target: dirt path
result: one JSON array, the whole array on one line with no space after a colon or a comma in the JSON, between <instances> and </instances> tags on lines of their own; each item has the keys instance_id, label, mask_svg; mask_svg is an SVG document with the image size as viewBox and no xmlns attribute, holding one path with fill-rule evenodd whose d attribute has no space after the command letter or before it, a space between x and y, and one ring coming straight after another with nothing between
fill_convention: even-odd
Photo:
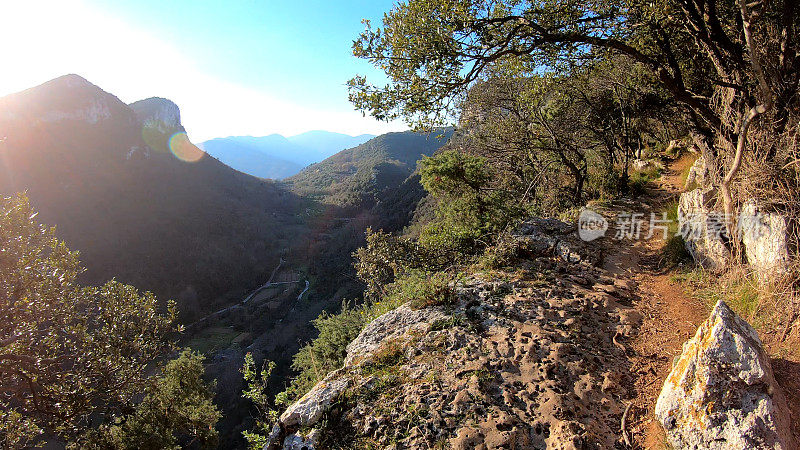
<instances>
[{"instance_id":1,"label":"dirt path","mask_svg":"<svg viewBox=\"0 0 800 450\"><path fill-rule=\"evenodd\" d=\"M672 270L665 270L660 267L661 251L666 243L662 236L655 236L651 239L611 241L603 268L615 274L626 275L638 283L639 299L633 305L643 318L638 333L629 343L635 353L630 357L632 374L635 380L632 389L634 393L628 430L632 437L636 448L666 450L663 432L654 419L654 407L663 383L672 367L672 361L681 353L683 343L694 335L698 327L710 312L709 306L694 297L680 285L672 280ZM658 218L683 191L683 180L681 175L694 161L695 155L685 155L670 165L661 178L655 182L641 198L612 207L612 212L630 212L643 213L644 223L641 229L648 230L651 213L655 213ZM773 359L773 369L777 380L784 390L794 415L800 402L800 364L789 359ZM795 435L799 430L798 417L794 417Z\"/></svg>"},{"instance_id":2,"label":"dirt path","mask_svg":"<svg viewBox=\"0 0 800 450\"><path fill-rule=\"evenodd\" d=\"M659 231L650 239L640 239L611 242L603 267L615 274L626 274L639 285L639 299L633 305L643 318L638 335L629 343L636 353L631 357L631 370L635 380L633 388L635 393L630 414L629 431L636 446L640 448L655 449L665 449L662 433L653 416L654 407L664 380L671 369L673 359L681 353L683 343L694 335L699 324L707 317L708 309L704 304L686 293L681 286L671 280L671 273L660 268L661 250L665 244L663 233ZM670 165L662 177L641 197L633 201L613 207L616 212L631 212L643 214L642 238L646 236L650 226L651 212L658 219L672 201L676 201L682 189L681 173L694 161L690 154Z\"/></svg>"}]
</instances>

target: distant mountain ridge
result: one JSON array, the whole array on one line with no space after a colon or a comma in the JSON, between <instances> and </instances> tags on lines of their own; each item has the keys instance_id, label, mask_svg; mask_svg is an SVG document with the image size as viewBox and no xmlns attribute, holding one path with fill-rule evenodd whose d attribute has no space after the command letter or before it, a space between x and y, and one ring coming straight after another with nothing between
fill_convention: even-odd
<instances>
[{"instance_id":1,"label":"distant mountain ridge","mask_svg":"<svg viewBox=\"0 0 800 450\"><path fill-rule=\"evenodd\" d=\"M346 207L370 207L389 191L397 188L416 171L418 161L424 156L431 156L450 139L453 133L453 128L444 128L428 133L419 133L411 131L388 133L376 137L358 146L344 150L318 163L310 165L297 174L285 180L286 184L299 195L316 199L324 203Z\"/></svg>"},{"instance_id":2,"label":"distant mountain ridge","mask_svg":"<svg viewBox=\"0 0 800 450\"><path fill-rule=\"evenodd\" d=\"M187 138L177 105L167 99L152 98L129 105L77 75L67 75L0 99L0 195L27 192L43 223L57 226L57 235L78 251L87 267L85 282L98 283L114 278L154 292L162 299L175 298L180 302L182 319L186 321L239 297L253 287L278 263L280 253L290 245L290 238L301 234L302 223L297 217L298 198L280 186L243 174L202 153Z\"/></svg>"},{"instance_id":3,"label":"distant mountain ridge","mask_svg":"<svg viewBox=\"0 0 800 450\"><path fill-rule=\"evenodd\" d=\"M262 178L281 179L297 174L302 168L326 158L342 150L354 147L375 137L367 134L356 136L317 130L286 138L278 134L258 137L248 136L234 136L213 139L202 143L198 146L222 162L239 171Z\"/></svg>"}]
</instances>

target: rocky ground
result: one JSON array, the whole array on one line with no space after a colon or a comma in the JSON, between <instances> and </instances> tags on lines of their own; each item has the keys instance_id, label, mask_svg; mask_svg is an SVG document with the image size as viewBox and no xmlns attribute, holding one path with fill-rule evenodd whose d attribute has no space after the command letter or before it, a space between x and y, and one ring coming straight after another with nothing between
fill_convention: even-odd
<instances>
[{"instance_id":1,"label":"rocky ground","mask_svg":"<svg viewBox=\"0 0 800 450\"><path fill-rule=\"evenodd\" d=\"M536 220L521 228L517 238L520 258L507 270L479 271L457 285L457 301L453 305L414 310L405 305L374 320L348 348L348 362L282 415L268 448L417 448L489 449L668 448L665 435L654 417L656 400L684 345L708 316L710 307L683 290L660 265L664 239L615 240L610 236L588 244L579 241L570 226L556 221ZM680 173L689 160L678 161L644 197L595 208L613 223L622 212L661 213L679 192ZM775 376L791 409L798 409L797 363L772 359Z\"/></svg>"},{"instance_id":2,"label":"rocky ground","mask_svg":"<svg viewBox=\"0 0 800 450\"><path fill-rule=\"evenodd\" d=\"M636 284L583 261L596 259L558 239L544 239L533 229L532 234L520 237L523 247L535 252L520 260L513 272L496 271L479 274L458 284L458 304L416 311L403 307L376 319L349 348L348 365L310 395L314 400L284 413L282 437L297 430L321 429L321 436L313 435L323 447L369 447L478 449L483 448L615 448L626 440L620 430L632 382L626 345L641 317L631 306ZM334 406L322 416L312 412L329 397ZM330 386L339 386L336 398L331 397Z\"/></svg>"}]
</instances>

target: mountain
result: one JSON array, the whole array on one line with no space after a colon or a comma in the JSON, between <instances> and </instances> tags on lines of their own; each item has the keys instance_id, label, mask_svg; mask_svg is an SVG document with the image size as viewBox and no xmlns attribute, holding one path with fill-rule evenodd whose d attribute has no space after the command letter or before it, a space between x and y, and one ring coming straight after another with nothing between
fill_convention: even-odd
<instances>
[{"instance_id":1,"label":"mountain","mask_svg":"<svg viewBox=\"0 0 800 450\"><path fill-rule=\"evenodd\" d=\"M374 135L364 134L357 136L352 136L344 134L318 130L311 131L287 138L291 142L297 145L315 150L324 157L312 162L317 162L334 154L342 150L348 149L359 145L375 137Z\"/></svg>"},{"instance_id":2,"label":"mountain","mask_svg":"<svg viewBox=\"0 0 800 450\"><path fill-rule=\"evenodd\" d=\"M87 270L84 281L97 284L114 277L155 293L161 298L176 298L180 303L183 322L235 300L267 278L283 253L304 227L297 215L298 197L275 184L233 170L191 144L180 121L179 107L167 99L152 98L128 105L79 76L68 75L0 99L0 194L8 195L25 190L38 212L40 221L57 226L57 235L80 253Z\"/></svg>"},{"instance_id":3,"label":"mountain","mask_svg":"<svg viewBox=\"0 0 800 450\"><path fill-rule=\"evenodd\" d=\"M342 151L331 157L305 168L299 173L285 180L290 189L300 195L313 198L323 203L349 208L355 207L360 208L374 205L381 196L398 187L416 170L417 162L425 155L430 156L448 141L454 131L448 128L429 133L403 132L389 133L376 137L356 147Z\"/></svg>"},{"instance_id":4,"label":"mountain","mask_svg":"<svg viewBox=\"0 0 800 450\"><path fill-rule=\"evenodd\" d=\"M370 227L387 231L398 231L409 225L419 202L426 195L416 171L418 161L425 155L431 155L446 143L453 133L453 129L444 129L431 133L404 132L384 134L356 147L342 151L319 163L314 164L282 182L295 194L307 199L314 209L307 219L309 228L315 230L305 250L309 271L315 274L318 289L337 290L350 297L359 295L364 288L354 280L352 252L365 243L365 230Z\"/></svg>"},{"instance_id":5,"label":"mountain","mask_svg":"<svg viewBox=\"0 0 800 450\"><path fill-rule=\"evenodd\" d=\"M200 147L205 151L227 165L239 171L261 178L281 179L299 172L305 166L315 159L313 152L306 148L294 144L282 136L276 134L268 136L260 137L240 136L215 139L201 143Z\"/></svg>"},{"instance_id":6,"label":"mountain","mask_svg":"<svg viewBox=\"0 0 800 450\"><path fill-rule=\"evenodd\" d=\"M298 173L302 168L312 163L320 161L341 150L359 145L373 137L369 135L353 136L323 131L313 131L288 138L277 134L262 137L242 136L234 136L209 140L200 144L201 148L224 163L238 170L261 178L282 179Z\"/></svg>"}]
</instances>

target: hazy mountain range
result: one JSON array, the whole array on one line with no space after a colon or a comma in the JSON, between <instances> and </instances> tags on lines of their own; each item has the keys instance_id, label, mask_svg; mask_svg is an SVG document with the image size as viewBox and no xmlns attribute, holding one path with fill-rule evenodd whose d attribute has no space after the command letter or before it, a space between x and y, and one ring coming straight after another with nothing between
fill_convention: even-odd
<instances>
[{"instance_id":1,"label":"hazy mountain range","mask_svg":"<svg viewBox=\"0 0 800 450\"><path fill-rule=\"evenodd\" d=\"M325 131L311 131L299 135L287 137L277 134L262 137L244 136L236 136L214 139L201 143L199 147L225 164L239 171L261 178L281 179L294 175L310 164L321 161L339 151L357 146L375 137L367 134L355 136Z\"/></svg>"},{"instance_id":2,"label":"hazy mountain range","mask_svg":"<svg viewBox=\"0 0 800 450\"><path fill-rule=\"evenodd\" d=\"M364 242L365 228L399 230L407 226L424 192L414 174L417 160L438 150L447 140L414 132L392 133L367 140L370 136L353 137L325 132L312 132L289 138L279 136L229 138L210 141L204 146L223 160L223 149L237 148L240 155L249 150L263 167L269 167L269 157L286 160L285 172L261 174L276 177L291 173L343 147L347 149L306 168L282 183L245 174L256 169L243 157L237 171L193 146L181 122L179 106L167 99L154 97L128 104L77 75L67 75L0 99L0 196L26 192L42 223L56 226L56 235L78 252L87 270L81 281L96 285L112 278L155 293L161 300L177 299L182 323L188 324L217 310L226 311L203 329L194 329L197 339L207 339L220 351L209 359L209 371L224 387L216 399L226 412L226 422L219 424L229 448L242 444L239 426L250 411L239 393L244 346L258 358L278 362L277 377L287 377L292 356L314 333L308 323L324 309L334 310L344 298L353 298L361 289L353 273L351 253ZM278 266L293 277L312 281L301 303L296 295L277 296L272 301L246 308L241 303L247 294L264 284ZM248 336L246 341L231 341L237 336Z\"/></svg>"},{"instance_id":3,"label":"hazy mountain range","mask_svg":"<svg viewBox=\"0 0 800 450\"><path fill-rule=\"evenodd\" d=\"M317 131L287 138L279 136L218 138L205 143L207 155L191 143L181 122L179 106L167 99L154 97L128 104L77 75L66 75L29 89L0 98L0 195L26 191L44 223L57 226L57 234L80 254L88 269L84 280L97 283L113 278L155 292L160 298L177 298L185 321L235 300L260 284L282 256L299 266L329 253L345 261L351 253L332 249L328 240L340 222L333 218L362 217L343 240L335 242L349 250L363 241L363 228L385 219L384 213L368 213L375 205L382 202L411 175L421 154L431 154L446 141L411 132L391 133L357 144L370 138ZM280 184L243 173L256 171L244 160L233 168L208 155L222 155L232 148L252 151L264 167L264 158L286 158L284 172L258 174L279 179L343 147L347 149L304 170L294 178ZM403 227L415 205L414 200L400 208L384 205L398 219L393 226ZM349 261L341 266L350 271Z\"/></svg>"}]
</instances>

